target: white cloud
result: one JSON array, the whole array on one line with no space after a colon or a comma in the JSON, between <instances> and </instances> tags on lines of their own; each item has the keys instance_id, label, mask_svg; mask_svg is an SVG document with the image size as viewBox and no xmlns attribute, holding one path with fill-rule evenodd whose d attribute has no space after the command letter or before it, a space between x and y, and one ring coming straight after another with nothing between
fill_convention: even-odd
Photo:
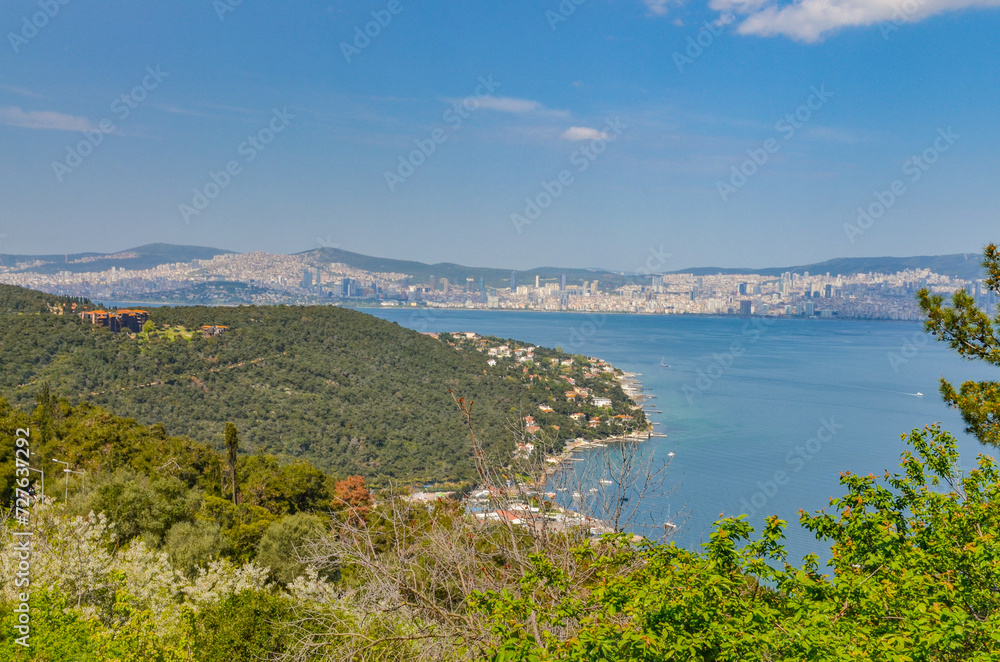
<instances>
[{"instance_id":1,"label":"white cloud","mask_svg":"<svg viewBox=\"0 0 1000 662\"><path fill-rule=\"evenodd\" d=\"M737 28L738 33L765 36L781 35L803 42L822 41L829 33L845 27L867 26L886 21L900 25L906 22L915 22L940 13L975 7L1000 7L1000 0L794 0L784 3L773 0L712 0L709 6L719 11L731 11L747 16Z\"/></svg>"},{"instance_id":2,"label":"white cloud","mask_svg":"<svg viewBox=\"0 0 1000 662\"><path fill-rule=\"evenodd\" d=\"M531 114L555 117L564 117L569 114L565 111L547 108L541 103L534 100L505 97L484 96L482 97L470 97L470 103L477 102L480 108L516 114Z\"/></svg>"},{"instance_id":3,"label":"white cloud","mask_svg":"<svg viewBox=\"0 0 1000 662\"><path fill-rule=\"evenodd\" d=\"M561 138L572 141L606 139L609 135L594 128L584 127L575 127L571 127L561 134Z\"/></svg>"},{"instance_id":4,"label":"white cloud","mask_svg":"<svg viewBox=\"0 0 1000 662\"><path fill-rule=\"evenodd\" d=\"M670 4L670 0L643 0L643 3L647 8L650 14L658 16L665 16L668 12L668 5Z\"/></svg>"},{"instance_id":5,"label":"white cloud","mask_svg":"<svg viewBox=\"0 0 1000 662\"><path fill-rule=\"evenodd\" d=\"M78 131L91 130L95 128L87 118L69 115L53 111L25 111L18 107L11 106L7 107L0 107L0 125L6 125L24 128L50 130Z\"/></svg>"}]
</instances>

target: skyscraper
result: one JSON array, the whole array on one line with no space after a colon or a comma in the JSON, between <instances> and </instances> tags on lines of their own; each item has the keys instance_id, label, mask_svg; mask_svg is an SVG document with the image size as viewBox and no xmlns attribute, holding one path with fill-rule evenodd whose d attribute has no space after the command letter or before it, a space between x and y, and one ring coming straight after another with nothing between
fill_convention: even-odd
<instances>
[{"instance_id":1,"label":"skyscraper","mask_svg":"<svg viewBox=\"0 0 1000 662\"><path fill-rule=\"evenodd\" d=\"M517 291L517 272L512 270L510 280L510 288L512 293Z\"/></svg>"},{"instance_id":2,"label":"skyscraper","mask_svg":"<svg viewBox=\"0 0 1000 662\"><path fill-rule=\"evenodd\" d=\"M560 291L564 291L566 288L566 279L565 274L561 274L560 279Z\"/></svg>"}]
</instances>

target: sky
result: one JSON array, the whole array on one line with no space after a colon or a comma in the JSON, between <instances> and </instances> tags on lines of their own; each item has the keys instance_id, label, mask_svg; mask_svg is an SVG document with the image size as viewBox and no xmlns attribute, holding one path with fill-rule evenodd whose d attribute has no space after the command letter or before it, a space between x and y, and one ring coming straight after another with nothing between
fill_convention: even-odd
<instances>
[{"instance_id":1,"label":"sky","mask_svg":"<svg viewBox=\"0 0 1000 662\"><path fill-rule=\"evenodd\" d=\"M1000 0L568 0L485 2L186 0L138 3L113 0L5 0L0 9L0 253L110 252L156 242L290 253L328 246L384 257L520 269L545 265L667 271L693 266L787 266L840 257L974 252L1000 236L997 156L1000 146Z\"/></svg>"}]
</instances>

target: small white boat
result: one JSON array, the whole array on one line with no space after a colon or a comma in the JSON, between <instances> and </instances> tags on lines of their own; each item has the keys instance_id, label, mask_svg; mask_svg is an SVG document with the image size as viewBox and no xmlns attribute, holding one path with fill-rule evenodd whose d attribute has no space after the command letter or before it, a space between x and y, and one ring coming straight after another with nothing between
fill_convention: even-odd
<instances>
[{"instance_id":1,"label":"small white boat","mask_svg":"<svg viewBox=\"0 0 1000 662\"><path fill-rule=\"evenodd\" d=\"M923 393L922 392L918 392L914 395L916 395L916 397L923 397Z\"/></svg>"},{"instance_id":2,"label":"small white boat","mask_svg":"<svg viewBox=\"0 0 1000 662\"><path fill-rule=\"evenodd\" d=\"M572 496L574 499L578 499L582 497L581 496L580 492L573 491Z\"/></svg>"},{"instance_id":3,"label":"small white boat","mask_svg":"<svg viewBox=\"0 0 1000 662\"><path fill-rule=\"evenodd\" d=\"M675 456L675 453L673 452L669 452L668 455L668 457L672 457L671 458Z\"/></svg>"},{"instance_id":4,"label":"small white boat","mask_svg":"<svg viewBox=\"0 0 1000 662\"><path fill-rule=\"evenodd\" d=\"M614 483L614 481L605 479L603 479L598 482L605 485L609 485Z\"/></svg>"}]
</instances>

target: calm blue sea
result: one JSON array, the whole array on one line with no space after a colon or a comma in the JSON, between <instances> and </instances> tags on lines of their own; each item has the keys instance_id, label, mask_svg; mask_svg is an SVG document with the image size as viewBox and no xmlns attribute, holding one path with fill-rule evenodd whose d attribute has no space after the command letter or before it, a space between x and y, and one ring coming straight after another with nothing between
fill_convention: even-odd
<instances>
[{"instance_id":1,"label":"calm blue sea","mask_svg":"<svg viewBox=\"0 0 1000 662\"><path fill-rule=\"evenodd\" d=\"M904 445L899 435L938 421L959 438L965 468L974 466L976 454L988 452L964 432L960 417L940 401L937 382L943 376L954 382L997 378L996 370L960 359L944 345L923 334L919 323L776 319L767 324L761 319L479 311L369 310L372 314L421 331L467 331L512 338L603 358L626 371L639 373L646 392L657 396L648 404L664 413L648 415L668 437L650 440L658 457L675 452L667 481L674 490L665 500L649 504L657 513L665 509L680 527L673 540L691 549L706 541L717 517L748 513L758 529L764 515L775 514L790 522L788 548L796 560L809 551L828 557L827 548L797 526L799 509L816 510L826 507L830 498L845 493L838 483L839 471L880 474L896 468Z\"/></svg>"}]
</instances>

